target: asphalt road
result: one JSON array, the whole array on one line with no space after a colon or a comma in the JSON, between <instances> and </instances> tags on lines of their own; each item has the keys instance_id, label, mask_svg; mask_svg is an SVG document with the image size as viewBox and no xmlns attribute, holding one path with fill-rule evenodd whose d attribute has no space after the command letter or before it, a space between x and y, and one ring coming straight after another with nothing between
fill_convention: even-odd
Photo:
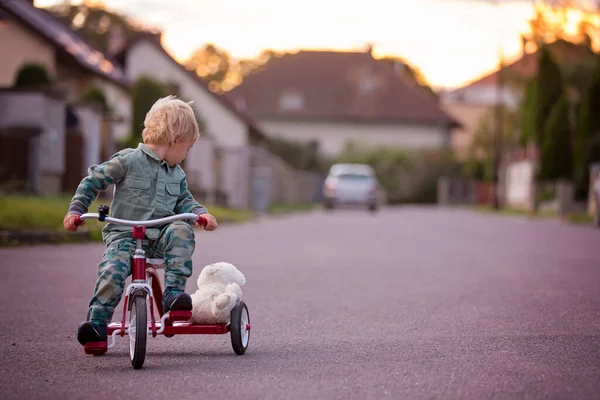
<instances>
[{"instance_id":1,"label":"asphalt road","mask_svg":"<svg viewBox=\"0 0 600 400\"><path fill-rule=\"evenodd\" d=\"M199 232L194 276L188 283L188 291L194 290L201 266L214 261L230 261L247 275L243 296L249 307L252 326L249 351L243 356L234 356L228 336L184 336L151 338L143 370L130 369L127 338L119 338L116 347L103 357L86 356L75 338L77 326L85 317L98 263L104 248L101 244L42 246L0 250L0 399L15 399L281 399L600 399L600 230L552 221L536 221L513 217L500 217L465 211L413 207L382 211L375 215L353 210L304 214L267 219L241 226L224 226L214 233Z\"/></svg>"}]
</instances>

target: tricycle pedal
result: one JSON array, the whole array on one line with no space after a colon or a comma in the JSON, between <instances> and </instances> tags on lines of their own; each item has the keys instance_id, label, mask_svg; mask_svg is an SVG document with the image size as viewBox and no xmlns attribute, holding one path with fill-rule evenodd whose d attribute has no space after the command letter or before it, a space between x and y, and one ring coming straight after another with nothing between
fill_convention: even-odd
<instances>
[{"instance_id":1,"label":"tricycle pedal","mask_svg":"<svg viewBox=\"0 0 600 400\"><path fill-rule=\"evenodd\" d=\"M86 354L101 355L105 354L107 352L108 346L107 342L105 341L101 341L103 342L89 342L84 345L84 351Z\"/></svg>"},{"instance_id":2,"label":"tricycle pedal","mask_svg":"<svg viewBox=\"0 0 600 400\"><path fill-rule=\"evenodd\" d=\"M173 310L169 312L169 315L167 319L168 322L183 321L188 321L190 320L192 316L192 311L187 311Z\"/></svg>"}]
</instances>

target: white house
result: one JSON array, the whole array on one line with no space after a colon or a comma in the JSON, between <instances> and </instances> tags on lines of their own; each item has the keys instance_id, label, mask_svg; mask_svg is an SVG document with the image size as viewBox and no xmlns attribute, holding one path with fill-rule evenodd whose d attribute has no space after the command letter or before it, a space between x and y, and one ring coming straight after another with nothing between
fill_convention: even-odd
<instances>
[{"instance_id":1,"label":"white house","mask_svg":"<svg viewBox=\"0 0 600 400\"><path fill-rule=\"evenodd\" d=\"M111 131L118 135L129 131L131 106L129 83L121 69L64 24L45 11L34 7L33 1L25 0L0 1L0 86L2 92L0 102L0 128L11 129L18 125L37 126L39 131L28 138L21 135L24 142L20 146L26 147L28 158L13 163L17 171L21 168L15 163L27 164L27 179L31 191L42 194L55 194L71 188L65 187L65 180L80 180L89 165L96 164L111 155ZM36 63L44 66L54 84L53 94L12 89L19 70L25 63ZM102 89L110 105L118 110L111 122L103 123L101 113L81 104L86 92L94 87ZM2 138L6 153L15 155L7 139ZM77 126L77 132L72 132L72 126ZM79 145L73 147L74 137ZM84 137L68 136L73 133ZM72 119L76 122L65 122Z\"/></svg>"},{"instance_id":2,"label":"white house","mask_svg":"<svg viewBox=\"0 0 600 400\"><path fill-rule=\"evenodd\" d=\"M206 127L207 137L203 137L190 151L186 159L185 167L190 187L203 192L210 202L217 200L219 192L227 196L227 204L232 207L247 208L251 202L251 180L250 161L251 146L260 146L265 142L266 138L256 123L249 117L235 108L228 99L210 91L206 83L192 71L188 71L168 54L161 44L160 34L143 34L127 45L117 58L122 63L128 77L132 82L141 76L149 76L169 86L174 94L186 101L193 101L196 108Z\"/></svg>"},{"instance_id":3,"label":"white house","mask_svg":"<svg viewBox=\"0 0 600 400\"><path fill-rule=\"evenodd\" d=\"M247 112L256 119L270 136L306 142L317 141L322 152L328 155L337 155L349 139L372 146L394 145L411 149L447 147L450 143L450 131L457 123L442 110L433 99L416 86L409 83L390 64L377 61L370 52L301 51L295 54L288 54L271 61L264 67L246 77L241 85L227 94L240 110Z\"/></svg>"}]
</instances>

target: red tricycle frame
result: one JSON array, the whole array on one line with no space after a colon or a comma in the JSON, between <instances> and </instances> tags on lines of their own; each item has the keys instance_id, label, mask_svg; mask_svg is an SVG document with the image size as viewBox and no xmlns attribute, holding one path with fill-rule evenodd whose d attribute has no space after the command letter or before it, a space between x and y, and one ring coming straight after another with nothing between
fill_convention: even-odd
<instances>
[{"instance_id":1,"label":"red tricycle frame","mask_svg":"<svg viewBox=\"0 0 600 400\"><path fill-rule=\"evenodd\" d=\"M113 322L108 325L108 334L110 342L93 342L84 344L85 354L102 355L115 345L116 337L128 335L130 339L130 357L134 369L140 369L145 361L146 339L149 332L154 337L161 335L168 337L184 334L223 334L230 333L234 352L239 355L244 354L247 348L251 326L247 306L241 301L231 312L230 322L226 324L193 324L189 321L193 315L191 311L172 311L164 313L162 302L162 289L157 270L164 265L164 260L147 258L142 245L145 234L146 227L160 225L180 220L193 220L205 228L207 220L195 214L187 213L150 221L130 221L108 217L108 206L99 206L99 214L87 213L78 217L76 225L82 225L85 219L95 219L112 223L132 226L133 234L137 244L132 261L132 279L125 292L121 322ZM147 313L150 309L150 319L148 322ZM126 320L129 310L129 321Z\"/></svg>"}]
</instances>

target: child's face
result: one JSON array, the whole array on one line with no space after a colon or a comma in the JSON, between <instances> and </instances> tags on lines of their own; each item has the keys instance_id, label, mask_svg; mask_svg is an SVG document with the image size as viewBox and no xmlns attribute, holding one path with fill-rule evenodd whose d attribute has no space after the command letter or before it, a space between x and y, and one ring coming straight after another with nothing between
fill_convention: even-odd
<instances>
[{"instance_id":1,"label":"child's face","mask_svg":"<svg viewBox=\"0 0 600 400\"><path fill-rule=\"evenodd\" d=\"M176 141L171 145L170 145L165 156L165 159L170 166L174 166L180 163L184 160L187 153L194 143L194 141Z\"/></svg>"}]
</instances>

